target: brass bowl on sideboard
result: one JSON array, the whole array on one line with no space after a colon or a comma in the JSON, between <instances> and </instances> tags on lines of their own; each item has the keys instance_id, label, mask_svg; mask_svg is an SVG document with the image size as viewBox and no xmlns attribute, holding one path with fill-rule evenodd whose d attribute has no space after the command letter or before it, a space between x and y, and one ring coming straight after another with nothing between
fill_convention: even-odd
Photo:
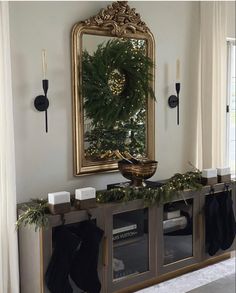
<instances>
[{"instance_id":1,"label":"brass bowl on sideboard","mask_svg":"<svg viewBox=\"0 0 236 293\"><path fill-rule=\"evenodd\" d=\"M154 175L156 171L158 162L153 160L147 160L141 161L138 163L134 163L132 164L123 160L122 160L118 162L118 168L122 175L127 179L131 180L130 186L140 187L146 185L144 181L144 180L148 179Z\"/></svg>"}]
</instances>

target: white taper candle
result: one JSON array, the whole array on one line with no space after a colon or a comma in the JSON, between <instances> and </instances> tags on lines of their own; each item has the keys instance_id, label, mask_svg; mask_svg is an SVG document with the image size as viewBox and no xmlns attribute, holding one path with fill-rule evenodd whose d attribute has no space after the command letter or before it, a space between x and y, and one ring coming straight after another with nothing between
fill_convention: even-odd
<instances>
[{"instance_id":1,"label":"white taper candle","mask_svg":"<svg viewBox=\"0 0 236 293\"><path fill-rule=\"evenodd\" d=\"M44 48L42 51L42 65L43 75L43 79L46 79L47 67L47 62L46 58L47 60L46 56L47 58L46 54L46 50Z\"/></svg>"}]
</instances>

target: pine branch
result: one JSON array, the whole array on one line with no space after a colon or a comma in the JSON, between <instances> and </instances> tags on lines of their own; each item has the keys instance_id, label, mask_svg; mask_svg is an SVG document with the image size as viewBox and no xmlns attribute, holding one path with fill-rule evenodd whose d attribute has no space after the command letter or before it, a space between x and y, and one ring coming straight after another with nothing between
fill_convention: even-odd
<instances>
[{"instance_id":1,"label":"pine branch","mask_svg":"<svg viewBox=\"0 0 236 293\"><path fill-rule=\"evenodd\" d=\"M28 204L23 205L22 208L24 211L18 218L17 223L16 221L16 226L17 230L20 226L24 226L31 225L35 226L35 231L36 231L41 228L49 226L48 225L48 218L45 214L49 213L48 206L48 201L43 199L32 199L30 203Z\"/></svg>"}]
</instances>

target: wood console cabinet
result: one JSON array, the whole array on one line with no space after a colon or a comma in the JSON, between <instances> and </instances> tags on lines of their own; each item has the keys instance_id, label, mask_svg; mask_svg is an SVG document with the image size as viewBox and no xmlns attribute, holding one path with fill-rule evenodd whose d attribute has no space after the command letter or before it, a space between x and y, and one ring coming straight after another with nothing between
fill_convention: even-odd
<instances>
[{"instance_id":1,"label":"wood console cabinet","mask_svg":"<svg viewBox=\"0 0 236 293\"><path fill-rule=\"evenodd\" d=\"M104 236L100 246L98 272L102 286L101 293L126 292L134 292L139 289L211 263L230 257L230 251L235 249L235 243L226 251L219 251L214 257L210 257L205 251L205 224L204 211L205 199L209 194L211 187L207 186L199 191L183 191L183 198L179 197L175 199L170 203L145 207L142 200L137 200L124 203L112 203L99 205L95 208L89 210L92 216L92 220L96 221L97 226L104 230ZM61 225L61 219L59 215L53 216L49 214L49 228L35 232L33 228L20 228L19 237L21 293L49 293L44 281L44 276L52 253L53 245L52 237L54 228ZM65 215L65 225L81 222L88 219L88 213L84 210L73 210ZM173 228L172 221L168 221L167 210L181 210L177 223ZM224 184L218 184L214 186L216 197L224 190ZM233 201L235 211L235 185L231 184ZM74 289L74 293L81 292Z\"/></svg>"}]
</instances>

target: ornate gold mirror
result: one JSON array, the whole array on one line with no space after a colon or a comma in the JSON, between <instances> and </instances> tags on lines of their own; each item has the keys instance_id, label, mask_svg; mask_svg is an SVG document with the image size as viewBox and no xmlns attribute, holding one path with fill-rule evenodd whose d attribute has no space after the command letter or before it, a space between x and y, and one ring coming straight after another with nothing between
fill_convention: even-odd
<instances>
[{"instance_id":1,"label":"ornate gold mirror","mask_svg":"<svg viewBox=\"0 0 236 293\"><path fill-rule=\"evenodd\" d=\"M154 40L151 32L135 10L130 8L126 1L118 1L104 9L98 14L82 22L75 24L72 31L72 50L73 100L74 168L74 176L98 172L117 170L117 158L115 154L116 149L122 154L127 152L134 156L140 156L154 159L154 129L155 125L154 118Z\"/></svg>"}]
</instances>

